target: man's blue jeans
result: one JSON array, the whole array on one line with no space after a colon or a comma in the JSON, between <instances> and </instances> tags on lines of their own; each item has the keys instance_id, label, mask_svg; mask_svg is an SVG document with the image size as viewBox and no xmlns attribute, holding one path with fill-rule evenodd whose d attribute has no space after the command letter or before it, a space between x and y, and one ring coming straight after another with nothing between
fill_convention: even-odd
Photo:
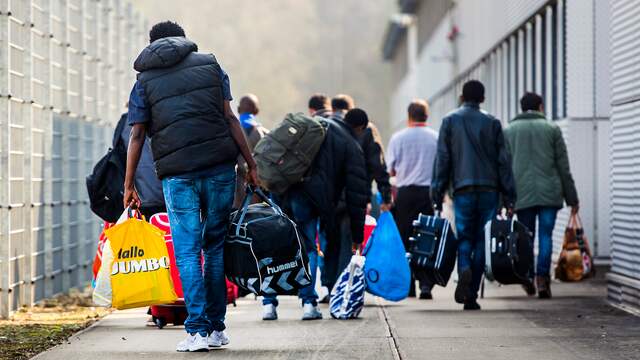
<instances>
[{"instance_id":1,"label":"man's blue jeans","mask_svg":"<svg viewBox=\"0 0 640 360\"><path fill-rule=\"evenodd\" d=\"M458 241L458 273L461 274L469 268L472 272L472 279L469 297L476 300L485 265L485 254L484 225L496 215L498 203L498 194L495 192L479 192L456 194L453 200Z\"/></svg>"},{"instance_id":2,"label":"man's blue jeans","mask_svg":"<svg viewBox=\"0 0 640 360\"><path fill-rule=\"evenodd\" d=\"M552 252L552 235L556 220L558 208L552 207L532 207L517 211L518 220L524 224L531 232L535 233L536 227L536 217L538 221L538 240L539 240L536 270L536 275L541 276L549 276L550 272Z\"/></svg>"},{"instance_id":3,"label":"man's blue jeans","mask_svg":"<svg viewBox=\"0 0 640 360\"><path fill-rule=\"evenodd\" d=\"M223 253L225 235L234 195L236 174L234 170L228 170L208 177L194 178L171 177L163 179L163 189L169 217L177 265L180 274L188 316L185 322L185 329L189 334L199 333L203 336L214 331L221 331L225 329L224 321L226 312L226 288ZM204 267L200 261L204 254Z\"/></svg>"},{"instance_id":4,"label":"man's blue jeans","mask_svg":"<svg viewBox=\"0 0 640 360\"><path fill-rule=\"evenodd\" d=\"M290 206L292 213L292 219L296 222L298 229L302 231L300 235L303 239L309 260L309 268L311 275L311 284L299 290L299 296L303 304L311 303L315 306L317 303L318 295L315 289L318 261L317 249L315 242L318 226L319 218L314 213L313 206L306 198L299 196L292 196L290 200ZM277 297L273 294L268 296L264 296L263 301L263 305L271 304L278 305Z\"/></svg>"}]
</instances>

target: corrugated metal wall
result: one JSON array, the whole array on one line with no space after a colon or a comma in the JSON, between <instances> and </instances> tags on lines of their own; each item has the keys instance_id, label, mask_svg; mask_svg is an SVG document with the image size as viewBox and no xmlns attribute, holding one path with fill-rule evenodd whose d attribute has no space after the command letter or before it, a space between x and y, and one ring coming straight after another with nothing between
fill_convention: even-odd
<instances>
[{"instance_id":1,"label":"corrugated metal wall","mask_svg":"<svg viewBox=\"0 0 640 360\"><path fill-rule=\"evenodd\" d=\"M84 284L90 279L90 267L100 229L99 223L89 210L84 180L94 164L105 152L109 145L113 127L123 109L134 80L133 58L145 43L147 26L138 14L134 14L131 4L118 0L2 0L0 4L0 316L4 317L19 307Z\"/></svg>"},{"instance_id":2,"label":"corrugated metal wall","mask_svg":"<svg viewBox=\"0 0 640 360\"><path fill-rule=\"evenodd\" d=\"M640 90L640 38L638 34L640 30L640 2L633 0L613 0L611 7L611 25L610 38L612 65L611 69L612 77L612 111L610 145L611 175L610 180L611 202L612 206L610 216L612 243L612 268L608 275L609 283L609 300L615 304L640 309Z\"/></svg>"},{"instance_id":3,"label":"corrugated metal wall","mask_svg":"<svg viewBox=\"0 0 640 360\"><path fill-rule=\"evenodd\" d=\"M565 68L564 46L565 32L563 11L565 2L559 0L556 4L539 8L539 13L528 19L523 19L524 23L511 34L505 34L504 41L497 43L489 53L483 57L475 60L475 65L437 93L431 95L432 119L436 124L446 113L454 108L463 83L470 79L479 79L485 84L487 101L483 106L488 111L498 117L505 124L519 112L519 97L526 91L534 91L542 94L546 101L547 117L554 119L563 119L566 113L564 76Z\"/></svg>"}]
</instances>

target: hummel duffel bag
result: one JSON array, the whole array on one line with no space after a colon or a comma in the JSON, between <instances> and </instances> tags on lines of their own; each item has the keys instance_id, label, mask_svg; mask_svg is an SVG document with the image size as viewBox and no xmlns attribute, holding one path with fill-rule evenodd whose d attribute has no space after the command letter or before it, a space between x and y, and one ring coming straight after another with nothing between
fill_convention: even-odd
<instances>
[{"instance_id":1,"label":"hummel duffel bag","mask_svg":"<svg viewBox=\"0 0 640 360\"><path fill-rule=\"evenodd\" d=\"M307 254L303 246L295 223L286 216L280 208L259 189L248 188L242 208L231 214L231 224L225 240L224 257L226 275L228 279L242 288L259 295L292 295L297 294L298 289L311 283ZM255 193L265 202L249 205Z\"/></svg>"}]
</instances>

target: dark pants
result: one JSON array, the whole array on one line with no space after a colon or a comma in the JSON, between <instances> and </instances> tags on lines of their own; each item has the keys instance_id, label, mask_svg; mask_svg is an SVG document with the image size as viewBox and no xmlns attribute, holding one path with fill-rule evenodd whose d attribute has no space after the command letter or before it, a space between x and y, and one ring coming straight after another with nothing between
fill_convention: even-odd
<instances>
[{"instance_id":1,"label":"dark pants","mask_svg":"<svg viewBox=\"0 0 640 360\"><path fill-rule=\"evenodd\" d=\"M350 218L347 212L339 212L335 218L335 225L333 229L325 229L327 237L325 248L323 249L324 257L324 264L323 271L321 275L322 284L328 287L329 291L331 291L342 271L346 268L350 261L352 256L352 235Z\"/></svg>"},{"instance_id":2,"label":"dark pants","mask_svg":"<svg viewBox=\"0 0 640 360\"><path fill-rule=\"evenodd\" d=\"M166 206L157 206L147 207L143 205L140 209L140 212L144 215L147 220L147 222L150 218L150 217L158 213L166 213L167 211Z\"/></svg>"},{"instance_id":3,"label":"dark pants","mask_svg":"<svg viewBox=\"0 0 640 360\"><path fill-rule=\"evenodd\" d=\"M408 249L408 239L412 236L414 231L413 226L413 221L417 219L420 213L429 215L433 215L433 205L430 194L430 187L426 186L408 186L398 188L394 210L394 216L402 239L406 249ZM419 280L421 292L430 292L434 285L431 283L419 273L414 273L412 269L411 280L410 295L415 295L415 280Z\"/></svg>"},{"instance_id":4,"label":"dark pants","mask_svg":"<svg viewBox=\"0 0 640 360\"><path fill-rule=\"evenodd\" d=\"M318 297L315 287L317 271L317 263L318 255L315 243L319 219L314 210L313 204L305 197L293 195L289 197L287 201L288 203L286 207L290 209L290 213L298 228L302 232L304 245L308 255L309 268L311 275L311 284L303 288L299 289L299 297L302 301L303 305L309 303L316 306ZM265 295L263 298L263 305L271 304L278 306L277 295Z\"/></svg>"},{"instance_id":5,"label":"dark pants","mask_svg":"<svg viewBox=\"0 0 640 360\"><path fill-rule=\"evenodd\" d=\"M552 250L552 235L555 225L558 208L550 207L538 207L525 208L517 211L518 220L524 224L531 232L535 234L536 226L536 217L538 221L538 252L537 265L535 275L548 277L550 273ZM533 253L530 259L534 259ZM529 276L533 277L534 273ZM533 263L531 267L533 270Z\"/></svg>"},{"instance_id":6,"label":"dark pants","mask_svg":"<svg viewBox=\"0 0 640 360\"><path fill-rule=\"evenodd\" d=\"M496 214L498 203L498 194L494 192L473 191L455 195L454 200L454 208L458 242L458 271L460 275L466 270L471 269L472 275L469 298L476 299L484 271L485 261L485 250L484 227L487 222L493 218Z\"/></svg>"}]
</instances>

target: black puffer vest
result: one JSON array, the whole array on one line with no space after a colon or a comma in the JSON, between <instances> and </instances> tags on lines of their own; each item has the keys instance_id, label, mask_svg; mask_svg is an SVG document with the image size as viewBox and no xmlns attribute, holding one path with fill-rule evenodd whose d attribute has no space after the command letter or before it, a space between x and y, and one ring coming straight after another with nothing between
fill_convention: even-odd
<instances>
[{"instance_id":1,"label":"black puffer vest","mask_svg":"<svg viewBox=\"0 0 640 360\"><path fill-rule=\"evenodd\" d=\"M148 128L156 171L159 178L178 175L211 167L221 164L235 162L238 154L238 149L231 135L228 123L224 117L222 84L219 65L213 55L197 53L197 45L184 37L170 37L157 40L144 49L134 63L134 69L139 72L138 80L144 89L146 98L151 110L151 121Z\"/></svg>"}]
</instances>

